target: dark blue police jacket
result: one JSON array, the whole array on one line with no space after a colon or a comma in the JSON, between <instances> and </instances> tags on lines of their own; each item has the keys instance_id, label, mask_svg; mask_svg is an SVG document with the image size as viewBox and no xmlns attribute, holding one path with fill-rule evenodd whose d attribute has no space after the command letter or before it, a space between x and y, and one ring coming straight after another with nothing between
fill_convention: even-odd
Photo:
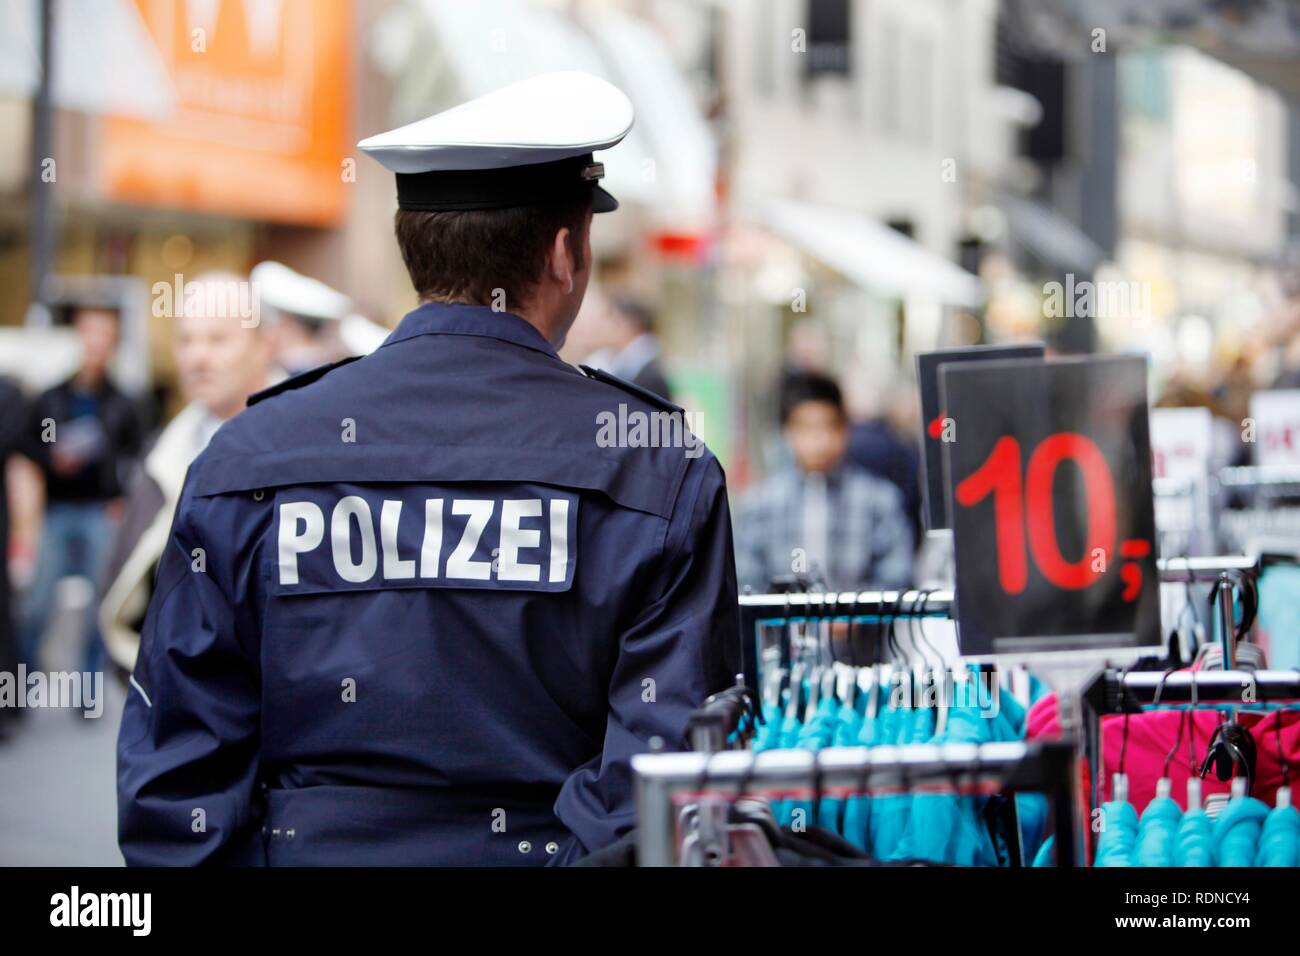
<instances>
[{"instance_id":1,"label":"dark blue police jacket","mask_svg":"<svg viewBox=\"0 0 1300 956\"><path fill-rule=\"evenodd\" d=\"M731 682L739 664L739 635L733 550L724 474L712 453L677 433L678 447L664 447L676 407L624 383L585 375L561 360L539 332L519 317L476 306L426 305L411 313L373 355L283 383L223 427L189 470L149 609L118 741L119 842L128 864L539 864L569 861L611 842L635 824L628 759L654 737L678 746L691 708Z\"/></svg>"}]
</instances>

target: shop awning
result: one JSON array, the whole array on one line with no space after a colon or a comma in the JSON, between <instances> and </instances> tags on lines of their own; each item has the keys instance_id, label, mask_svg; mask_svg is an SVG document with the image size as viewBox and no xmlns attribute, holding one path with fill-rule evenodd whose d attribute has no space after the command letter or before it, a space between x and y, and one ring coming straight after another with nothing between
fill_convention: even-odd
<instances>
[{"instance_id":1,"label":"shop awning","mask_svg":"<svg viewBox=\"0 0 1300 956\"><path fill-rule=\"evenodd\" d=\"M1136 49L1149 46L1181 44L1194 47L1231 65L1292 98L1300 98L1300 71L1294 66L1300 53L1300 21L1291 0L1252 0L1248 2L1225 3L1214 0L1088 0L1035 0L1034 21L1042 28L1038 34L1053 37L1063 48L1077 50L1072 38L1095 29L1104 29L1110 41L1118 48Z\"/></svg>"},{"instance_id":2,"label":"shop awning","mask_svg":"<svg viewBox=\"0 0 1300 956\"><path fill-rule=\"evenodd\" d=\"M619 166L619 178L611 177L609 185L654 206L660 221L679 233L700 232L711 226L716 203L717 145L691 91L654 29L646 21L610 10L588 21L594 37L611 68L611 79L625 91L636 107L636 131L647 149L639 164L634 161Z\"/></svg>"},{"instance_id":3,"label":"shop awning","mask_svg":"<svg viewBox=\"0 0 1300 956\"><path fill-rule=\"evenodd\" d=\"M168 116L176 106L170 78L134 4L128 0L58 0L54 7L54 65L51 94L55 107L92 113L156 119ZM39 75L38 0L10 0L0 4L0 96L24 99L35 94Z\"/></svg>"},{"instance_id":4,"label":"shop awning","mask_svg":"<svg viewBox=\"0 0 1300 956\"><path fill-rule=\"evenodd\" d=\"M974 307L984 302L985 292L977 277L893 229L865 215L849 210L773 199L759 205L753 215L755 221L866 290L885 297L927 297L949 306Z\"/></svg>"},{"instance_id":5,"label":"shop awning","mask_svg":"<svg viewBox=\"0 0 1300 956\"><path fill-rule=\"evenodd\" d=\"M707 227L712 222L716 152L707 126L687 86L654 31L637 19L611 10L582 19L522 0L412 0L411 6L395 8L394 16L407 21L404 28L387 27L388 33L409 34L398 41L406 48L391 69L398 78L396 126L535 75L555 70L582 70L614 82L629 96L636 109L636 124L621 145L599 156L606 168L605 186L621 201L640 205L654 225L689 232ZM427 35L437 51L432 57L426 43L408 36L413 27Z\"/></svg>"},{"instance_id":6,"label":"shop awning","mask_svg":"<svg viewBox=\"0 0 1300 956\"><path fill-rule=\"evenodd\" d=\"M1044 263L1064 271L1091 275L1104 259L1104 253L1086 234L1059 212L1039 202L1026 200L1007 200L1004 204L1009 221L1011 241Z\"/></svg>"}]
</instances>

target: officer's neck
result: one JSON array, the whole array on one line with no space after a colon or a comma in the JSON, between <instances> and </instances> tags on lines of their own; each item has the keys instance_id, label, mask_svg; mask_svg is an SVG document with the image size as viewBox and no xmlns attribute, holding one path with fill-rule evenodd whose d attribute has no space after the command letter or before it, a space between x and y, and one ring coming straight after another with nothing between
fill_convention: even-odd
<instances>
[{"instance_id":1,"label":"officer's neck","mask_svg":"<svg viewBox=\"0 0 1300 956\"><path fill-rule=\"evenodd\" d=\"M508 310L535 328L557 351L561 349L576 316L576 309L569 304L567 297L559 298L538 294L526 302L517 304ZM420 299L421 304L477 304L458 299L433 296L425 296Z\"/></svg>"},{"instance_id":2,"label":"officer's neck","mask_svg":"<svg viewBox=\"0 0 1300 956\"><path fill-rule=\"evenodd\" d=\"M531 298L512 311L535 328L557 351L562 347L576 315L576 310L572 306L567 296L554 295L544 285L539 287Z\"/></svg>"}]
</instances>

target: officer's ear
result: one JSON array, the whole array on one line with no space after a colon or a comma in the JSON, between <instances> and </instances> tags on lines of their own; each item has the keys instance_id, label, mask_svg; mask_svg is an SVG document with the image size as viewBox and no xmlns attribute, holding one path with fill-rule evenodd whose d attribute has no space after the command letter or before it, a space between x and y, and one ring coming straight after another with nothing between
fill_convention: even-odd
<instances>
[{"instance_id":1,"label":"officer's ear","mask_svg":"<svg viewBox=\"0 0 1300 956\"><path fill-rule=\"evenodd\" d=\"M554 234L547 256L547 269L550 276L564 292L565 295L572 293L575 285L575 277L580 268L580 264L571 250L570 231L569 227L562 227Z\"/></svg>"}]
</instances>

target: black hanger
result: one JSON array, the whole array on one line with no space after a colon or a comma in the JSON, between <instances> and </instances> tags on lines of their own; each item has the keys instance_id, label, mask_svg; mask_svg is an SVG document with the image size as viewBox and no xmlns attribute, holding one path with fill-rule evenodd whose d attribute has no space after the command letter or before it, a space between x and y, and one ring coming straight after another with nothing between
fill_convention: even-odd
<instances>
[{"instance_id":1,"label":"black hanger","mask_svg":"<svg viewBox=\"0 0 1300 956\"><path fill-rule=\"evenodd\" d=\"M856 593L850 607L848 617L848 624L847 641L850 666L857 667L861 666L857 645L855 640L858 618Z\"/></svg>"},{"instance_id":2,"label":"black hanger","mask_svg":"<svg viewBox=\"0 0 1300 956\"><path fill-rule=\"evenodd\" d=\"M1177 736L1169 752L1164 759L1161 776L1165 779L1169 778L1169 769L1182 742L1184 717L1180 714L1177 730ZM1153 707L1158 707L1161 695L1168 677L1177 669L1172 667L1163 672L1153 695Z\"/></svg>"},{"instance_id":3,"label":"black hanger","mask_svg":"<svg viewBox=\"0 0 1300 956\"><path fill-rule=\"evenodd\" d=\"M1257 760L1257 746L1250 732L1234 719L1229 719L1218 726L1208 745L1206 756L1200 770L1200 777L1205 778L1213 768L1216 776L1222 783L1232 779L1237 767L1241 768L1246 780L1246 791L1248 795L1252 792Z\"/></svg>"}]
</instances>

